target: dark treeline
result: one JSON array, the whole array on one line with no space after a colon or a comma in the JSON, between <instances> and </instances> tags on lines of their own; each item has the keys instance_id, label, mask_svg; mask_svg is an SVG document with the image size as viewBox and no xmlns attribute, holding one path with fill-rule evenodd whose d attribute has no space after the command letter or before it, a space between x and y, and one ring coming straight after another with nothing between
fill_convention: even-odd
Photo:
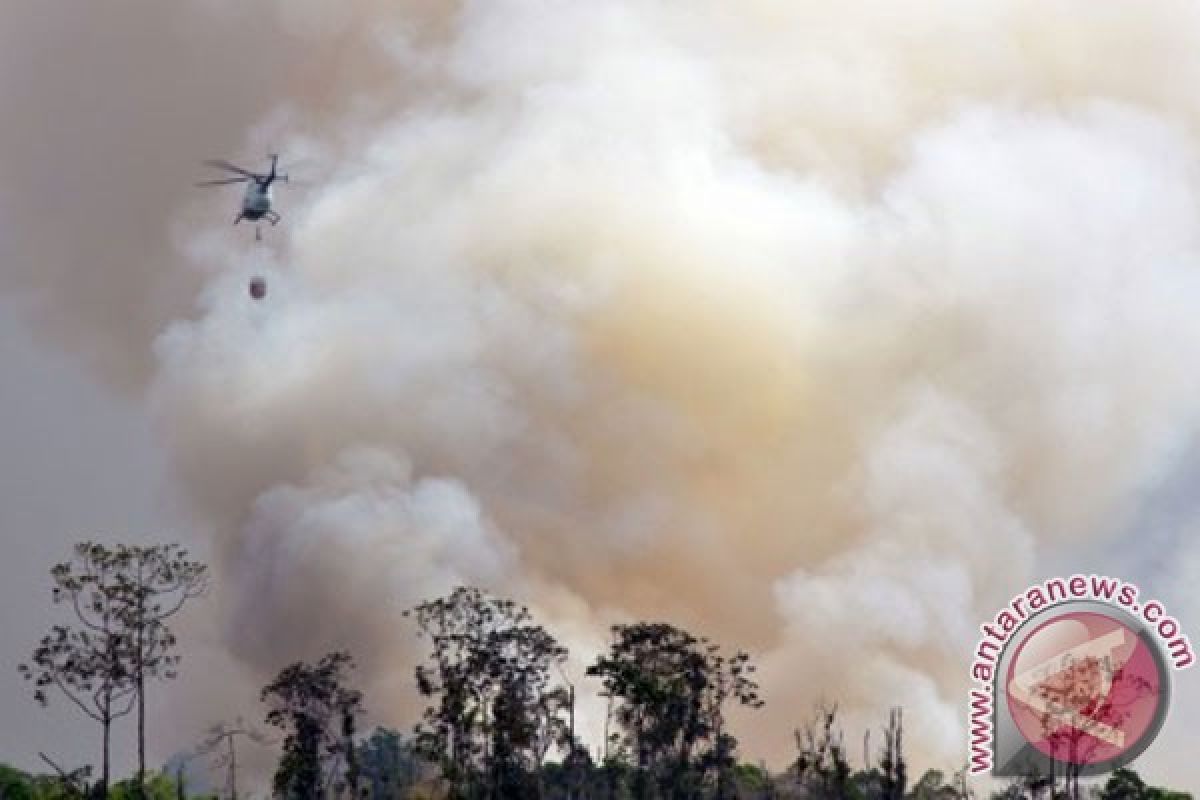
<instances>
[{"instance_id":1,"label":"dark treeline","mask_svg":"<svg viewBox=\"0 0 1200 800\"><path fill-rule=\"evenodd\" d=\"M874 749L868 731L855 767L833 704L819 708L795 730L795 758L778 773L740 759L739 743L727 721L731 710L763 708L751 657L662 621L613 625L609 645L587 668L588 689L597 693L607 708L602 742L587 746L575 726L576 690L563 669L569 652L523 606L476 588L462 587L403 612L426 652L415 672L415 688L428 704L410 734L382 728L361 731L367 700L355 686L352 654L335 650L314 663L287 664L261 691L262 724L218 723L183 760L204 757L225 779L218 796L239 800L239 747L277 746L279 754L270 794L281 800L778 800L964 800L975 797L962 770L948 775L933 769L913 780L904 751L904 718L897 707L880 726ZM101 768L94 781L90 767L69 769L40 754L55 774L35 776L0 767L0 800L184 800L189 796L182 760L174 771L146 772L144 701L149 681L174 678L179 657L168 619L206 589L206 569L177 545L108 548L91 542L78 545L71 560L52 569L54 601L68 608L69 623L54 626L19 670L34 684L35 699L46 704L53 689L99 727ZM1090 788L1065 779L1029 777L991 795L992 800L1190 800L1190 795L1146 786L1132 770L1120 770ZM113 785L108 761L114 722L137 711L138 768L132 779Z\"/></svg>"}]
</instances>

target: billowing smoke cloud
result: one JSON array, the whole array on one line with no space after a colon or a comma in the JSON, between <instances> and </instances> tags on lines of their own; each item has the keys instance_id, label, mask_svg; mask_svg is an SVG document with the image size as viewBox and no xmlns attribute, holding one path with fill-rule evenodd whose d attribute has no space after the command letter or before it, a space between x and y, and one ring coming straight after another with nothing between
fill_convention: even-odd
<instances>
[{"instance_id":1,"label":"billowing smoke cloud","mask_svg":"<svg viewBox=\"0 0 1200 800\"><path fill-rule=\"evenodd\" d=\"M979 622L1041 571L1039 560L1106 548L1138 512L1143 489L1169 470L1197 426L1200 264L1198 11L1174 0L1105 6L1073 1L880 3L488 3L279 6L284 29L311 58L257 113L247 141L305 155L322 182L284 197L285 223L257 247L239 230L180 233L182 254L152 267L190 273L203 290L139 296L140 325L95 318L55 276L29 275L79 331L119 349L148 348L154 327L151 397L184 488L218 545L229 646L257 672L340 645L361 653L377 708L410 709L412 643L397 610L465 581L528 600L587 660L610 621L664 617L759 654L768 706L742 737L748 751L780 760L813 699L839 698L855 726L876 725L889 704L909 707L910 743L926 759L961 762L966 664ZM189 6L212 27L237 23L221 3ZM267 275L271 294L258 304L244 295L252 273ZM140 280L143 261L112 266L115 285ZM195 204L174 214L196 225L210 219ZM272 38L261 57L295 65Z\"/></svg>"}]
</instances>

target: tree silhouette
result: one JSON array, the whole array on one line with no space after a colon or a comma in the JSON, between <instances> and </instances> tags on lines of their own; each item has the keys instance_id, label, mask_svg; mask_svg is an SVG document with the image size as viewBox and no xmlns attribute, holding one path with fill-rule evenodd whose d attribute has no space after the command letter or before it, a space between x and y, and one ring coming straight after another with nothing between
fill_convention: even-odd
<instances>
[{"instance_id":1,"label":"tree silhouette","mask_svg":"<svg viewBox=\"0 0 1200 800\"><path fill-rule=\"evenodd\" d=\"M880 761L882 799L887 800L900 800L904 797L907 779L907 767L903 753L903 724L902 709L894 708L889 713L889 721L884 733L884 746Z\"/></svg>"},{"instance_id":2,"label":"tree silhouette","mask_svg":"<svg viewBox=\"0 0 1200 800\"><path fill-rule=\"evenodd\" d=\"M355 667L351 655L338 651L326 655L314 666L299 661L283 669L275 679L262 690L261 700L268 705L266 723L285 732L283 755L273 780L274 789L279 796L288 800L317 800L325 796L339 779L345 779L353 786L357 779L356 759L351 742L355 719L363 713L361 693L344 685L348 671Z\"/></svg>"},{"instance_id":3,"label":"tree silhouette","mask_svg":"<svg viewBox=\"0 0 1200 800\"><path fill-rule=\"evenodd\" d=\"M76 546L71 560L56 565L51 571L53 582L52 597L55 603L69 605L78 621L78 627L56 625L39 643L27 664L21 664L18 669L25 679L35 681L35 699L44 706L48 703L47 688L56 688L85 714L100 724L102 729L102 770L96 790L101 798L107 797L111 776L111 729L114 721L132 712L137 692L135 654L127 622L120 568L109 556L110 551L99 545L85 543Z\"/></svg>"},{"instance_id":4,"label":"tree silhouette","mask_svg":"<svg viewBox=\"0 0 1200 800\"><path fill-rule=\"evenodd\" d=\"M609 651L588 668L588 674L602 678L606 694L619 702L614 716L625 735L620 743L635 754L634 793L639 798L650 798L656 784L659 791L674 797L696 797L708 775L715 771L719 790L729 795L731 783L720 775L732 768L736 740L725 731L725 707L730 700L752 708L762 707L749 658L743 651L727 658L721 654L719 646L666 623L641 623L614 626Z\"/></svg>"},{"instance_id":5,"label":"tree silhouette","mask_svg":"<svg viewBox=\"0 0 1200 800\"><path fill-rule=\"evenodd\" d=\"M453 797L523 797L537 792L529 777L536 774L550 742L562 742L562 689L553 685L551 672L565 661L567 652L543 627L534 624L528 608L470 587L459 587L447 596L423 603L403 613L416 619L419 637L428 639L432 648L427 663L418 666L414 673L420 694L433 700L415 730L419 752L442 767Z\"/></svg>"},{"instance_id":6,"label":"tree silhouette","mask_svg":"<svg viewBox=\"0 0 1200 800\"><path fill-rule=\"evenodd\" d=\"M411 741L405 739L396 731L384 728L376 728L368 738L357 745L357 752L363 781L373 799L408 796L408 790L419 782L427 765L417 753Z\"/></svg>"},{"instance_id":7,"label":"tree silhouette","mask_svg":"<svg viewBox=\"0 0 1200 800\"><path fill-rule=\"evenodd\" d=\"M1096 794L1097 800L1192 800L1192 794L1147 785L1137 772L1129 768L1119 768L1112 773L1104 785Z\"/></svg>"},{"instance_id":8,"label":"tree silhouette","mask_svg":"<svg viewBox=\"0 0 1200 800\"><path fill-rule=\"evenodd\" d=\"M145 729L146 678L174 679L180 658L175 651L177 639L165 622L180 611L186 601L202 595L207 589L207 567L198 561L191 560L187 550L177 543L146 546L117 545L113 550L89 541L77 546L77 553L87 553L90 559L112 571L117 586L116 603L132 649L132 662L137 704L137 743L138 765L134 784L138 797L145 797Z\"/></svg>"},{"instance_id":9,"label":"tree silhouette","mask_svg":"<svg viewBox=\"0 0 1200 800\"><path fill-rule=\"evenodd\" d=\"M797 782L802 790L815 796L832 800L846 800L852 796L851 776L852 770L848 760L842 732L837 723L837 704L819 704L812 720L795 732L795 741L799 752L793 767Z\"/></svg>"}]
</instances>

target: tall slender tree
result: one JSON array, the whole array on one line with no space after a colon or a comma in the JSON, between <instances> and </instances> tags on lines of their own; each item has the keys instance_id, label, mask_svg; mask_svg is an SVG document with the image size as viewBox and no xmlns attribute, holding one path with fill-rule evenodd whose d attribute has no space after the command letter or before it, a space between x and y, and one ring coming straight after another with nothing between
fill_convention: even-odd
<instances>
[{"instance_id":1,"label":"tall slender tree","mask_svg":"<svg viewBox=\"0 0 1200 800\"><path fill-rule=\"evenodd\" d=\"M903 800L907 785L907 765L903 752L903 722L902 709L897 707L890 710L888 724L884 731L884 744L879 763L883 800Z\"/></svg>"},{"instance_id":2,"label":"tall slender tree","mask_svg":"<svg viewBox=\"0 0 1200 800\"><path fill-rule=\"evenodd\" d=\"M35 683L34 697L43 705L48 705L47 689L52 687L57 689L86 715L100 724L102 729L102 769L97 791L100 798L107 798L111 774L111 730L113 721L130 713L134 704L135 689L120 651L119 642L84 630L73 630L65 626L56 626L42 640L31 656L31 663L19 665L20 672Z\"/></svg>"},{"instance_id":3,"label":"tall slender tree","mask_svg":"<svg viewBox=\"0 0 1200 800\"><path fill-rule=\"evenodd\" d=\"M132 654L133 677L136 689L138 766L134 783L138 798L145 797L146 678L174 679L180 658L176 651L177 639L166 622L178 613L187 601L205 593L208 585L207 567L199 561L192 560L184 547L175 543L144 546L119 545L111 550L90 542L79 546L113 571L117 586L117 601L122 622L128 633Z\"/></svg>"},{"instance_id":4,"label":"tall slender tree","mask_svg":"<svg viewBox=\"0 0 1200 800\"><path fill-rule=\"evenodd\" d=\"M102 768L97 790L101 797L107 796L110 779L111 730L114 721L130 713L136 698L136 680L132 642L124 613L124 600L119 566L113 562L107 549L99 545L84 543L75 547L71 559L54 566L51 571L53 603L69 606L78 622L76 626L57 625L41 640L27 664L19 665L20 674L35 683L35 698L43 705L48 703L47 688L56 688L85 714L100 724L102 729Z\"/></svg>"}]
</instances>

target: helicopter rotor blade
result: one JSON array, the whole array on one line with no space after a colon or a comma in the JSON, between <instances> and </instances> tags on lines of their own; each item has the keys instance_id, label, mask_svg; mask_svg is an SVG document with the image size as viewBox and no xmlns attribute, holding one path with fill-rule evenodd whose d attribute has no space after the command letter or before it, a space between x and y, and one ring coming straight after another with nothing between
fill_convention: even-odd
<instances>
[{"instance_id":1,"label":"helicopter rotor blade","mask_svg":"<svg viewBox=\"0 0 1200 800\"><path fill-rule=\"evenodd\" d=\"M201 187L215 186L247 182L252 179L245 177L236 177L232 178L221 179L199 182L194 185Z\"/></svg>"},{"instance_id":2,"label":"helicopter rotor blade","mask_svg":"<svg viewBox=\"0 0 1200 800\"><path fill-rule=\"evenodd\" d=\"M237 166L223 159L216 159L212 160L207 160L203 162L205 165L224 170L233 172L251 179L259 178L260 176L250 171Z\"/></svg>"}]
</instances>

